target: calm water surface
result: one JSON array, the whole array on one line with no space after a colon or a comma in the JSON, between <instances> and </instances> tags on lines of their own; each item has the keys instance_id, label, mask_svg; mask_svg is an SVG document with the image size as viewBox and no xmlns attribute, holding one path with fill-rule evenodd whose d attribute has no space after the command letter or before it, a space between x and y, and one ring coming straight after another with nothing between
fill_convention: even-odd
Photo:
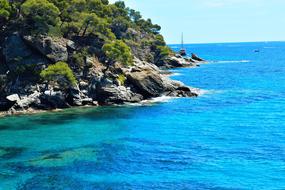
<instances>
[{"instance_id":1,"label":"calm water surface","mask_svg":"<svg viewBox=\"0 0 285 190\"><path fill-rule=\"evenodd\" d=\"M232 190L237 189L278 190L285 189L285 43L276 42L272 43L247 43L188 45L187 49L213 62L194 69L176 69L173 78L182 81L186 84L206 90L206 94L194 99L173 99L169 101L150 105L136 106L112 107L69 110L65 112L43 114L31 116L12 117L0 119L0 190L53 190L134 189L180 190L185 189L217 189ZM260 53L255 53L254 49L259 49ZM180 48L174 45L174 49Z\"/></svg>"}]
</instances>

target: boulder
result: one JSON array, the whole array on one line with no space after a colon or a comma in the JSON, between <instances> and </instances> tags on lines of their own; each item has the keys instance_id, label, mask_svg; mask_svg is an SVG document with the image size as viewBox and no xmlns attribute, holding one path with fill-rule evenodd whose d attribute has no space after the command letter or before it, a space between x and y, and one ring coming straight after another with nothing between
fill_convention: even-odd
<instances>
[{"instance_id":1,"label":"boulder","mask_svg":"<svg viewBox=\"0 0 285 190\"><path fill-rule=\"evenodd\" d=\"M192 59L196 61L202 62L205 61L205 60L197 56L196 54L192 53L191 56Z\"/></svg>"},{"instance_id":2,"label":"boulder","mask_svg":"<svg viewBox=\"0 0 285 190\"><path fill-rule=\"evenodd\" d=\"M135 72L131 72L126 75L127 77L128 83L129 83L135 87L137 93L141 94L145 98L157 97L158 96L162 93L163 93L165 89L164 84L162 78L159 73L151 71L146 70L146 71Z\"/></svg>"},{"instance_id":3,"label":"boulder","mask_svg":"<svg viewBox=\"0 0 285 190\"><path fill-rule=\"evenodd\" d=\"M53 62L63 61L66 62L68 58L68 53L67 46L73 48L75 48L72 41L69 40L64 38L54 38L47 36L36 37L30 36L24 36L23 38L27 44L38 51L47 58Z\"/></svg>"},{"instance_id":4,"label":"boulder","mask_svg":"<svg viewBox=\"0 0 285 190\"><path fill-rule=\"evenodd\" d=\"M19 95L17 94L13 94L8 96L5 98L11 102L15 102L15 103L19 101L20 99Z\"/></svg>"},{"instance_id":5,"label":"boulder","mask_svg":"<svg viewBox=\"0 0 285 190\"><path fill-rule=\"evenodd\" d=\"M27 46L21 37L18 33L14 33L6 39L4 43L3 54L9 70L15 70L18 66L29 65L36 65L40 66L48 64L48 60L36 52L32 50L29 46Z\"/></svg>"},{"instance_id":6,"label":"boulder","mask_svg":"<svg viewBox=\"0 0 285 190\"><path fill-rule=\"evenodd\" d=\"M109 85L105 85L107 86L100 86L97 90L97 99L100 104L121 104L129 102L135 103L133 102L140 102L143 98L141 95L134 93L128 88L127 88L123 86Z\"/></svg>"},{"instance_id":7,"label":"boulder","mask_svg":"<svg viewBox=\"0 0 285 190\"><path fill-rule=\"evenodd\" d=\"M69 108L70 106L67 102L64 95L61 91L45 91L43 95L42 93L40 97L39 97L41 102L41 106L40 104L41 109L48 109L65 108Z\"/></svg>"},{"instance_id":8,"label":"boulder","mask_svg":"<svg viewBox=\"0 0 285 190\"><path fill-rule=\"evenodd\" d=\"M6 99L0 99L0 111L7 111L12 107L13 107L14 104L15 106L15 102L12 102Z\"/></svg>"},{"instance_id":9,"label":"boulder","mask_svg":"<svg viewBox=\"0 0 285 190\"><path fill-rule=\"evenodd\" d=\"M18 107L24 109L29 108L31 106L40 104L40 98L39 100L40 94L40 93L36 91L37 92L35 92L32 94L28 96L24 97L23 97L18 101L17 102L16 107Z\"/></svg>"},{"instance_id":10,"label":"boulder","mask_svg":"<svg viewBox=\"0 0 285 190\"><path fill-rule=\"evenodd\" d=\"M161 67L170 68L184 67L191 66L196 66L196 61L191 58L185 58L181 56L180 57L178 56L170 56L172 57L167 57L164 61L164 65Z\"/></svg>"},{"instance_id":11,"label":"boulder","mask_svg":"<svg viewBox=\"0 0 285 190\"><path fill-rule=\"evenodd\" d=\"M194 92L192 92L190 88L185 86L184 87L180 87L175 90L165 94L168 96L175 97L196 97L199 95Z\"/></svg>"}]
</instances>

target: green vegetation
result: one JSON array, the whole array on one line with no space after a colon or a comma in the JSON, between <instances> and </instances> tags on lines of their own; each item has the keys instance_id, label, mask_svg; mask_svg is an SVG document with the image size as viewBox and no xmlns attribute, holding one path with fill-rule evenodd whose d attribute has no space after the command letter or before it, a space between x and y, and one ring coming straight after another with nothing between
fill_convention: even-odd
<instances>
[{"instance_id":1,"label":"green vegetation","mask_svg":"<svg viewBox=\"0 0 285 190\"><path fill-rule=\"evenodd\" d=\"M72 86L76 85L77 82L74 75L72 71L69 67L67 63L63 62L57 62L56 64L52 65L51 65L46 69L41 72L40 75L43 80L50 82L55 82L61 85L61 87L64 87L72 85Z\"/></svg>"},{"instance_id":2,"label":"green vegetation","mask_svg":"<svg viewBox=\"0 0 285 190\"><path fill-rule=\"evenodd\" d=\"M8 0L0 0L0 18L3 19L7 20L10 16L11 7L10 6Z\"/></svg>"},{"instance_id":3,"label":"green vegetation","mask_svg":"<svg viewBox=\"0 0 285 190\"><path fill-rule=\"evenodd\" d=\"M127 79L125 75L124 74L120 74L117 79L119 82L119 84L123 86L123 84L124 86Z\"/></svg>"},{"instance_id":4,"label":"green vegetation","mask_svg":"<svg viewBox=\"0 0 285 190\"><path fill-rule=\"evenodd\" d=\"M18 1L14 0L0 0L0 48L4 44L5 38L16 32L22 36L31 35L35 37L40 36L50 36L59 38L65 38L73 41L76 46L68 56L68 65L62 62L52 65L47 69L41 72L41 76L44 80L62 82L58 80L64 78L63 82L67 84L74 85L76 81L72 73L73 71L77 74L88 72L88 66L86 66L86 61L88 57L93 57L107 66L107 69L117 62L125 66L131 66L135 56L142 60L145 60L155 64L161 64L166 57L171 54L171 50L167 47L162 35L159 34L161 28L158 24L153 24L150 19L144 19L139 12L125 6L125 2L121 1L111 4L106 0L22 0ZM123 81L123 76L119 80ZM25 67L20 69L24 71ZM67 66L70 65L71 69Z\"/></svg>"},{"instance_id":5,"label":"green vegetation","mask_svg":"<svg viewBox=\"0 0 285 190\"><path fill-rule=\"evenodd\" d=\"M3 30L3 29L5 26L11 14L11 7L8 1L9 0L0 0L0 31Z\"/></svg>"},{"instance_id":6,"label":"green vegetation","mask_svg":"<svg viewBox=\"0 0 285 190\"><path fill-rule=\"evenodd\" d=\"M115 61L117 61L124 64L125 65L131 65L133 61L133 56L132 58L131 50L124 42L120 40L116 40L116 41L109 43L108 43L103 46L103 50L106 55L108 59L111 63Z\"/></svg>"},{"instance_id":7,"label":"green vegetation","mask_svg":"<svg viewBox=\"0 0 285 190\"><path fill-rule=\"evenodd\" d=\"M51 3L47 0L28 0L23 3L21 7L23 16L24 16L24 21L25 27L30 29L37 33L44 34L48 33L50 27L55 26L60 22L58 21L60 21L58 17L60 13L59 9L52 3Z\"/></svg>"}]
</instances>

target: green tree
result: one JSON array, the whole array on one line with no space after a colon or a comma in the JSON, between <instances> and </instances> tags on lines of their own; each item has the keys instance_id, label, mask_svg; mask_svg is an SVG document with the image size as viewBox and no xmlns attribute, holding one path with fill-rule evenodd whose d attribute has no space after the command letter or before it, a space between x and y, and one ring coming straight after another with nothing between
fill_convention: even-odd
<instances>
[{"instance_id":1,"label":"green tree","mask_svg":"<svg viewBox=\"0 0 285 190\"><path fill-rule=\"evenodd\" d=\"M81 17L82 17L83 23L82 27L83 29L82 36L84 36L88 34L93 34L98 36L98 37L107 41L107 40L111 40L115 39L115 37L110 28L110 26L106 19L98 17L95 13L83 13Z\"/></svg>"},{"instance_id":2,"label":"green tree","mask_svg":"<svg viewBox=\"0 0 285 190\"><path fill-rule=\"evenodd\" d=\"M132 9L130 9L129 12L129 16L132 21L136 23L141 19L142 19L142 17L139 11L136 11Z\"/></svg>"},{"instance_id":3,"label":"green tree","mask_svg":"<svg viewBox=\"0 0 285 190\"><path fill-rule=\"evenodd\" d=\"M126 32L130 25L129 21L122 17L118 17L114 19L113 18L111 25L111 29L112 31L115 35L117 39L122 39L124 33Z\"/></svg>"},{"instance_id":4,"label":"green tree","mask_svg":"<svg viewBox=\"0 0 285 190\"><path fill-rule=\"evenodd\" d=\"M107 0L101 0L104 5L108 5L109 3L109 1Z\"/></svg>"},{"instance_id":5,"label":"green tree","mask_svg":"<svg viewBox=\"0 0 285 190\"><path fill-rule=\"evenodd\" d=\"M46 69L41 72L40 75L42 79L49 82L53 82L58 83L61 87L65 88L69 86L75 86L77 82L74 75L72 70L70 68L67 63L63 62L58 62L55 64L51 65Z\"/></svg>"},{"instance_id":6,"label":"green tree","mask_svg":"<svg viewBox=\"0 0 285 190\"><path fill-rule=\"evenodd\" d=\"M22 5L22 12L25 22L25 26L29 28L30 27L33 32L44 34L48 33L50 27L55 26L57 25L59 21L59 17L58 17L60 13L59 9L52 3L46 0L27 0Z\"/></svg>"},{"instance_id":7,"label":"green tree","mask_svg":"<svg viewBox=\"0 0 285 190\"><path fill-rule=\"evenodd\" d=\"M108 43L103 46L103 50L110 64L111 64L117 61L125 65L132 65L133 63L133 55L132 55L130 47L129 47L121 40L116 40L116 41Z\"/></svg>"},{"instance_id":8,"label":"green tree","mask_svg":"<svg viewBox=\"0 0 285 190\"><path fill-rule=\"evenodd\" d=\"M0 0L0 18L7 19L8 19L10 15L11 7L8 0Z\"/></svg>"},{"instance_id":9,"label":"green tree","mask_svg":"<svg viewBox=\"0 0 285 190\"><path fill-rule=\"evenodd\" d=\"M0 0L0 30L5 26L10 16L11 12L11 7L8 1L9 0Z\"/></svg>"}]
</instances>

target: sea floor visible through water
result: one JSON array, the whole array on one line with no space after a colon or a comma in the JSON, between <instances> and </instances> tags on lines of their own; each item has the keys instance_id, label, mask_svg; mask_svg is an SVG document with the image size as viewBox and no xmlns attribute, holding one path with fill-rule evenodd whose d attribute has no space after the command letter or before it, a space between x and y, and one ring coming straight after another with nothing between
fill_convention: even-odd
<instances>
[{"instance_id":1,"label":"sea floor visible through water","mask_svg":"<svg viewBox=\"0 0 285 190\"><path fill-rule=\"evenodd\" d=\"M193 52L210 61L209 64L203 64L197 68L184 68L171 70L175 73L171 78L181 81L190 86L202 89L207 92L196 98L186 98L162 99L146 104L91 108L70 109L62 112L0 118L0 190L49 190L142 189L168 190L196 189L201 190L205 189L244 190L250 189L265 190L280 190L285 189L285 53L285 42L262 42L260 43L196 44L186 46L188 52ZM179 50L179 46L172 45L173 50ZM261 51L255 53L256 48Z\"/></svg>"}]
</instances>

